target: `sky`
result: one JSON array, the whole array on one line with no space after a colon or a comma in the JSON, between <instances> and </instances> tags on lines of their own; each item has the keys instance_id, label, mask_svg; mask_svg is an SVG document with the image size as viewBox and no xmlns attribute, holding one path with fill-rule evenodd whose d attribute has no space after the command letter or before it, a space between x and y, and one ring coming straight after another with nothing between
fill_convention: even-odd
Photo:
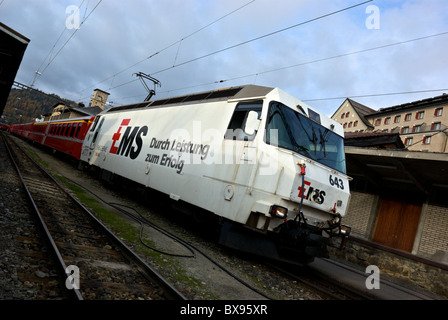
<instances>
[{"instance_id":1,"label":"sky","mask_svg":"<svg viewBox=\"0 0 448 320\"><path fill-rule=\"evenodd\" d=\"M349 97L375 110L448 93L448 0L375 0L363 4L364 0L79 0L0 0L0 21L31 40L27 48L16 78L17 82L88 105L95 88L110 92L109 101L113 106L143 101L148 93L135 73L142 72L156 78L162 85L156 87L156 99L247 84L277 87L300 99L329 116ZM154 84L147 82L152 89Z\"/></svg>"}]
</instances>

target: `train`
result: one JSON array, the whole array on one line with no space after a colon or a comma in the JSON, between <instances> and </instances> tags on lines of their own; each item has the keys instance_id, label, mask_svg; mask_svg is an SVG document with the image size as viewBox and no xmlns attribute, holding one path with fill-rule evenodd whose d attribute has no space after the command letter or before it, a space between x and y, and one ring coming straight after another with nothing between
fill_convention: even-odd
<instances>
[{"instance_id":1,"label":"train","mask_svg":"<svg viewBox=\"0 0 448 320\"><path fill-rule=\"evenodd\" d=\"M343 132L342 126L314 108L278 88L249 85L239 86L113 107L91 117L15 125L10 126L11 132L74 157L86 167L97 168L108 175L124 178L146 188L165 194L172 203L197 208L219 219L219 243L225 246L275 260L298 264L309 264L316 257L328 257L328 248L336 238L342 244L349 234L351 228L342 224L350 198L349 177L346 173Z\"/></svg>"},{"instance_id":2,"label":"train","mask_svg":"<svg viewBox=\"0 0 448 320\"><path fill-rule=\"evenodd\" d=\"M94 117L82 117L78 118L57 120L11 125L9 129L10 132L26 139L56 150L62 152L79 160L84 139L93 121Z\"/></svg>"}]
</instances>

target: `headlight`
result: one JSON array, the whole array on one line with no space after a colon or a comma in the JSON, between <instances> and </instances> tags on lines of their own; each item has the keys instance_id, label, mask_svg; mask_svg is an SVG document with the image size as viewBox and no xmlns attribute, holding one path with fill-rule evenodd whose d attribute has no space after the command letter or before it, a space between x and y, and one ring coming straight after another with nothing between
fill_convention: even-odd
<instances>
[{"instance_id":1,"label":"headlight","mask_svg":"<svg viewBox=\"0 0 448 320\"><path fill-rule=\"evenodd\" d=\"M350 235L351 231L351 227L345 225L341 225L341 235L347 237Z\"/></svg>"},{"instance_id":2,"label":"headlight","mask_svg":"<svg viewBox=\"0 0 448 320\"><path fill-rule=\"evenodd\" d=\"M287 208L276 205L272 205L274 206L271 206L270 211L269 213L273 216L284 219L285 218L287 217L288 210Z\"/></svg>"}]
</instances>

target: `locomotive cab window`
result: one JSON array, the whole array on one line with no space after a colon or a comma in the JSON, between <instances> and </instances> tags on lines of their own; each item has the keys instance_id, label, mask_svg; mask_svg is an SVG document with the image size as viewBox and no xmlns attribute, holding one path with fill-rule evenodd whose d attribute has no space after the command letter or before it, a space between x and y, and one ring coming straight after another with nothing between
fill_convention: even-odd
<instances>
[{"instance_id":1,"label":"locomotive cab window","mask_svg":"<svg viewBox=\"0 0 448 320\"><path fill-rule=\"evenodd\" d=\"M277 102L272 102L269 107L266 125L265 143L290 150L299 154L343 173L346 173L346 168L343 138L322 125L282 104Z\"/></svg>"},{"instance_id":2,"label":"locomotive cab window","mask_svg":"<svg viewBox=\"0 0 448 320\"><path fill-rule=\"evenodd\" d=\"M252 102L246 102L238 104L235 109L234 113L231 119L229 124L224 138L231 140L239 140L250 141L254 139L256 135L256 131L252 134L245 132L246 125L251 117L249 112L253 111L257 113L257 119L260 120L262 108L262 101L254 101Z\"/></svg>"}]
</instances>

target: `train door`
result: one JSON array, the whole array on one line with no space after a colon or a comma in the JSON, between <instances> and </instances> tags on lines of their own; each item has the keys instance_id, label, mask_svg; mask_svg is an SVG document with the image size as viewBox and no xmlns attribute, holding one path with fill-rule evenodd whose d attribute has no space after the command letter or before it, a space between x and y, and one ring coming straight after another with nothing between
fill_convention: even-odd
<instances>
[{"instance_id":1,"label":"train door","mask_svg":"<svg viewBox=\"0 0 448 320\"><path fill-rule=\"evenodd\" d=\"M242 185L250 186L250 182L255 165L257 161L257 152L255 140L259 127L263 101L243 102L239 103L236 107L227 129L224 139L224 153L225 155L224 164L232 164L234 169L231 177L227 177L236 183Z\"/></svg>"},{"instance_id":2,"label":"train door","mask_svg":"<svg viewBox=\"0 0 448 320\"><path fill-rule=\"evenodd\" d=\"M95 149L95 145L99 134L101 130L102 126L104 122L104 117L102 117L98 116L95 120L95 122L91 130L91 131L93 134L90 142L89 145L90 150L92 151Z\"/></svg>"},{"instance_id":3,"label":"train door","mask_svg":"<svg viewBox=\"0 0 448 320\"><path fill-rule=\"evenodd\" d=\"M87 137L83 146L82 157L83 155L83 160L86 160L85 157L87 157L87 163L88 162L90 162L91 156L95 147L99 133L100 133L102 126L104 122L104 117L98 116L97 116L94 121L87 135Z\"/></svg>"}]
</instances>

